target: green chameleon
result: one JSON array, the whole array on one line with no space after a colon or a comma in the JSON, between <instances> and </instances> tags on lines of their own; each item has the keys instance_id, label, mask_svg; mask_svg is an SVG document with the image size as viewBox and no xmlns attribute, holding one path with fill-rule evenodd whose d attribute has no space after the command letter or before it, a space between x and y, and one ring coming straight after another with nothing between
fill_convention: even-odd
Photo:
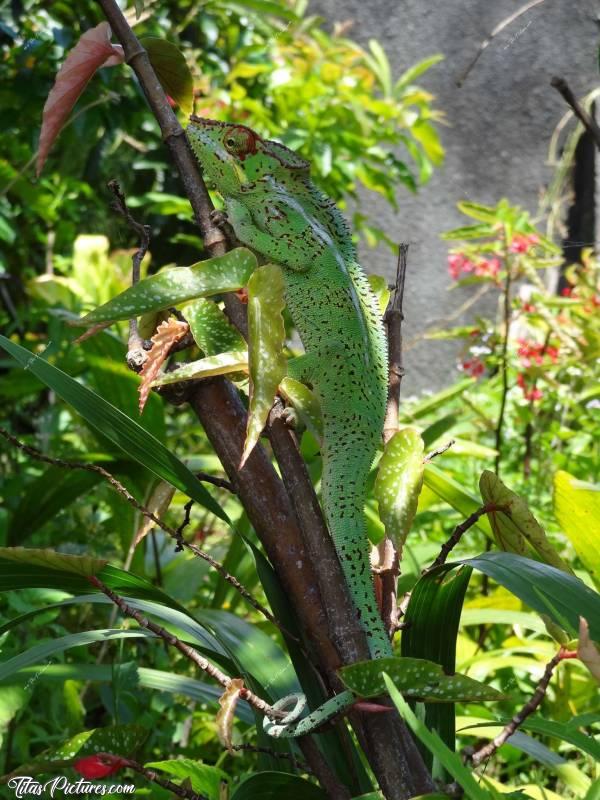
<instances>
[{"instance_id":1,"label":"green chameleon","mask_svg":"<svg viewBox=\"0 0 600 800\"><path fill-rule=\"evenodd\" d=\"M368 540L363 519L367 478L381 439L387 394L387 344L382 320L375 297L358 262L347 225L335 204L318 190L310 180L308 163L283 145L264 139L245 126L193 117L186 134L206 176L224 198L227 217L239 241L269 261L283 267L286 303L305 347L305 354L289 362L289 376L311 384L320 402L323 420L323 449L322 502L327 523L360 620L368 637L370 653L373 659L392 656L392 649L378 610L370 568ZM354 694L344 691L298 722L306 701L303 696L294 695L281 699L275 707L283 711L293 702L295 707L278 723L265 719L265 729L271 736L299 736L314 729L354 701Z\"/></svg>"}]
</instances>

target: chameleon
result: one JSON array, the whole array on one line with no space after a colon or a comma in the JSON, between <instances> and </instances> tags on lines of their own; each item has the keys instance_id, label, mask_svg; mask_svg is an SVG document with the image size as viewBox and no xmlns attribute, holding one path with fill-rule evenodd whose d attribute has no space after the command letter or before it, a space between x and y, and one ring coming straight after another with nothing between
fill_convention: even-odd
<instances>
[{"instance_id":1,"label":"chameleon","mask_svg":"<svg viewBox=\"0 0 600 800\"><path fill-rule=\"evenodd\" d=\"M288 375L312 386L320 404L323 420L322 469L322 504L326 522L373 659L391 656L393 651L376 603L369 557L369 545L363 518L367 479L381 439L386 406L388 378L386 335L376 299L358 261L349 229L337 205L320 191L310 179L310 163L278 142L267 140L246 126L192 116L186 131L188 139L205 177L225 200L225 216L240 243L283 269L285 300L306 352L288 362ZM281 721L265 720L265 730L272 736L300 736L320 725L356 700L351 692L342 692L302 719L305 701L302 695L287 696L273 706L279 711L294 706Z\"/></svg>"}]
</instances>

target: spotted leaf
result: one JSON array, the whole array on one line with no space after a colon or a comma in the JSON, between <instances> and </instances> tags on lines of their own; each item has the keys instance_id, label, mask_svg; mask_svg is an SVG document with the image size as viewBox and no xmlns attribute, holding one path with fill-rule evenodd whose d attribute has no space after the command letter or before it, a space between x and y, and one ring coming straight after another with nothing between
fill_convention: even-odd
<instances>
[{"instance_id":1,"label":"spotted leaf","mask_svg":"<svg viewBox=\"0 0 600 800\"><path fill-rule=\"evenodd\" d=\"M531 512L526 502L510 489L491 471L486 470L482 473L479 485L482 498L486 505L492 505L496 508L487 515L497 543L502 550L522 555L528 555L527 544L533 548L546 563L564 572L572 574L572 570L562 559L548 540L544 531Z\"/></svg>"},{"instance_id":2,"label":"spotted leaf","mask_svg":"<svg viewBox=\"0 0 600 800\"><path fill-rule=\"evenodd\" d=\"M396 432L388 442L380 462L374 492L379 505L379 513L386 530L386 535L393 540L400 555L417 510L418 500L423 484L424 465L423 460L424 443L419 433L413 428L408 427Z\"/></svg>"},{"instance_id":3,"label":"spotted leaf","mask_svg":"<svg viewBox=\"0 0 600 800\"><path fill-rule=\"evenodd\" d=\"M340 669L339 674L344 684L353 692L361 697L375 697L387 692L382 674L387 673L399 691L406 696L428 702L470 702L497 701L503 698L502 694L495 689L459 673L447 675L439 664L424 659L405 657L391 657L363 662L358 662Z\"/></svg>"},{"instance_id":4,"label":"spotted leaf","mask_svg":"<svg viewBox=\"0 0 600 800\"><path fill-rule=\"evenodd\" d=\"M200 262L188 267L178 267L165 269L156 274L142 280L74 323L81 326L91 326L101 323L129 319L149 312L161 310L200 297L206 297L236 290L246 285L250 276L256 265L256 257L246 248L237 248L221 256Z\"/></svg>"}]
</instances>

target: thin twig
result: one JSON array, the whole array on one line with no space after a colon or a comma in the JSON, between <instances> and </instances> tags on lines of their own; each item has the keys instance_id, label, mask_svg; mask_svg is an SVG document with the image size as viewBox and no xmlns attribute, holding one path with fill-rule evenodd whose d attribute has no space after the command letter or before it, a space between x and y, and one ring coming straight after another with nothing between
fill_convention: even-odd
<instances>
[{"instance_id":1,"label":"thin twig","mask_svg":"<svg viewBox=\"0 0 600 800\"><path fill-rule=\"evenodd\" d=\"M214 476L204 472L196 472L195 475L198 480L212 484L216 487L224 489L233 494L236 494L233 484L228 480Z\"/></svg>"},{"instance_id":2,"label":"thin twig","mask_svg":"<svg viewBox=\"0 0 600 800\"><path fill-rule=\"evenodd\" d=\"M307 772L311 772L309 765L305 762L295 757L292 753L286 752L278 752L270 748L254 745L246 743L236 745L232 745L232 750L266 754L274 758L289 760L294 768L300 770Z\"/></svg>"},{"instance_id":3,"label":"thin twig","mask_svg":"<svg viewBox=\"0 0 600 800\"><path fill-rule=\"evenodd\" d=\"M457 87L461 88L464 82L484 51L495 37L504 29L521 16L532 8L541 4L545 0L531 0L522 7L501 21L481 43L475 55L456 82Z\"/></svg>"},{"instance_id":4,"label":"thin twig","mask_svg":"<svg viewBox=\"0 0 600 800\"><path fill-rule=\"evenodd\" d=\"M408 243L401 243L398 247L398 255L394 288L392 297L385 312L384 321L387 329L389 370L386 414L383 431L383 440L385 445L398 429L398 422L401 386L402 379L404 375L402 338L403 306L407 264ZM387 535L380 544L373 550L375 591L380 603L382 618L387 631L391 637L397 626L397 582L400 566L398 552L392 540Z\"/></svg>"},{"instance_id":5,"label":"thin twig","mask_svg":"<svg viewBox=\"0 0 600 800\"><path fill-rule=\"evenodd\" d=\"M579 102L573 93L566 81L561 77L556 76L551 79L550 85L558 91L574 113L591 135L598 149L600 149L600 127L592 115L587 112Z\"/></svg>"},{"instance_id":6,"label":"thin twig","mask_svg":"<svg viewBox=\"0 0 600 800\"><path fill-rule=\"evenodd\" d=\"M404 374L402 341L403 303L407 264L407 256L409 245L401 242L398 249L398 255L396 275L393 296L389 303L384 316L384 320L387 328L388 342L389 370L388 397L385 422L383 434L385 443L397 431L401 384Z\"/></svg>"},{"instance_id":7,"label":"thin twig","mask_svg":"<svg viewBox=\"0 0 600 800\"><path fill-rule=\"evenodd\" d=\"M554 670L561 661L570 658L577 657L572 653L561 649L546 666L544 673L530 699L495 738L479 749L470 757L474 767L478 766L485 760L489 759L517 730L522 724L540 705L544 698Z\"/></svg>"},{"instance_id":8,"label":"thin twig","mask_svg":"<svg viewBox=\"0 0 600 800\"><path fill-rule=\"evenodd\" d=\"M150 227L136 221L128 210L125 196L117 180L108 181L108 186L114 197L111 208L124 218L127 224L139 238L139 247L132 256L132 277L131 282L133 286L139 282L141 265L143 259L147 253L150 241ZM148 356L144 346L144 342L139 333L137 318L129 319L129 335L127 357L127 361L130 368L137 371L142 367Z\"/></svg>"},{"instance_id":9,"label":"thin twig","mask_svg":"<svg viewBox=\"0 0 600 800\"><path fill-rule=\"evenodd\" d=\"M507 233L504 229L505 247L504 260L506 271L504 294L503 319L504 325L504 335L502 343L500 368L502 381L502 391L500 407L495 432L495 447L496 451L495 464L495 473L499 475L502 452L502 437L505 412L509 388L508 381L508 348L511 318L511 295L512 269L508 248Z\"/></svg>"},{"instance_id":10,"label":"thin twig","mask_svg":"<svg viewBox=\"0 0 600 800\"><path fill-rule=\"evenodd\" d=\"M25 444L0 426L0 435L24 452L39 461L70 470L83 470L101 475L109 484L118 493L137 510L153 522L177 542L180 548L184 547L198 557L208 562L229 583L239 592L244 599L284 633L297 641L297 637L282 626L265 607L261 605L243 585L232 575L227 571L221 563L195 545L184 540L177 530L163 521L141 503L110 473L99 465L80 462L73 462L47 456L36 449Z\"/></svg>"},{"instance_id":11,"label":"thin twig","mask_svg":"<svg viewBox=\"0 0 600 800\"><path fill-rule=\"evenodd\" d=\"M455 440L451 439L443 445L427 454L423 459L423 463L428 463L438 456L446 452L455 444Z\"/></svg>"},{"instance_id":12,"label":"thin twig","mask_svg":"<svg viewBox=\"0 0 600 800\"><path fill-rule=\"evenodd\" d=\"M462 523L457 526L448 540L443 545L437 557L428 568L424 570L424 574L445 563L449 554L459 542L465 532L475 524L476 524L480 517L489 512L496 510L496 507L491 505L484 505L478 509L472 514Z\"/></svg>"},{"instance_id":13,"label":"thin twig","mask_svg":"<svg viewBox=\"0 0 600 800\"><path fill-rule=\"evenodd\" d=\"M114 592L99 579L95 576L90 576L87 580L116 604L124 615L133 618L143 628L150 631L176 649L184 656L226 689L229 685L232 679L187 644L161 626L146 617L139 611L131 606L119 595ZM285 712L276 711L267 703L247 688L243 687L240 692L240 696L261 713L272 718L281 718L285 716Z\"/></svg>"}]
</instances>

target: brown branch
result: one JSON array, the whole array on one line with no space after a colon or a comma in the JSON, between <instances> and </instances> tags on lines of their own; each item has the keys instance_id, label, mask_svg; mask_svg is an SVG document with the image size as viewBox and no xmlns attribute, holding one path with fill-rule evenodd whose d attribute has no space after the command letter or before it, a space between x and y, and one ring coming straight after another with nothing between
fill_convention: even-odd
<instances>
[{"instance_id":1,"label":"brown branch","mask_svg":"<svg viewBox=\"0 0 600 800\"><path fill-rule=\"evenodd\" d=\"M528 3L501 21L481 43L476 53L456 82L457 87L461 88L464 82L484 51L495 37L504 29L521 16L532 8L541 4L545 0L531 0Z\"/></svg>"},{"instance_id":2,"label":"brown branch","mask_svg":"<svg viewBox=\"0 0 600 800\"><path fill-rule=\"evenodd\" d=\"M131 606L120 596L114 592L95 576L88 577L89 582L106 595L120 609L124 616L133 618L141 627L150 631L176 649L186 658L191 661L201 670L207 674L226 689L232 679L187 644L161 626L146 617L139 611ZM261 713L272 718L281 718L285 716L285 712L275 711L268 703L245 687L240 690L240 696Z\"/></svg>"},{"instance_id":3,"label":"brown branch","mask_svg":"<svg viewBox=\"0 0 600 800\"><path fill-rule=\"evenodd\" d=\"M592 115L587 112L579 102L573 93L566 81L561 77L554 76L551 80L550 85L556 89L570 107L575 115L581 122L591 135L598 149L600 149L600 127Z\"/></svg>"},{"instance_id":4,"label":"brown branch","mask_svg":"<svg viewBox=\"0 0 600 800\"><path fill-rule=\"evenodd\" d=\"M137 222L130 213L127 205L125 196L117 180L110 180L108 186L113 195L112 209L124 218L127 224L139 238L139 247L132 256L132 285L136 284L140 279L141 264L148 250L150 239L150 227ZM130 368L139 371L148 357L143 340L139 334L137 319L133 318L129 320L129 334L127 358L127 362Z\"/></svg>"},{"instance_id":5,"label":"brown branch","mask_svg":"<svg viewBox=\"0 0 600 800\"><path fill-rule=\"evenodd\" d=\"M398 422L401 386L402 379L405 373L403 360L402 323L404 319L403 310L403 303L407 264L408 243L401 243L398 247L398 255L394 291L384 315L384 321L387 329L389 374L388 379L388 396L382 441L386 444L398 429ZM375 591L380 605L382 618L390 638L397 629L397 580L400 568L398 553L392 540L387 536L373 550Z\"/></svg>"},{"instance_id":6,"label":"brown branch","mask_svg":"<svg viewBox=\"0 0 600 800\"><path fill-rule=\"evenodd\" d=\"M472 514L462 523L457 526L448 540L443 545L437 557L427 569L422 572L425 574L445 563L449 554L459 542L465 532L475 524L484 515L492 511L497 510L495 506L491 505L484 505L478 509Z\"/></svg>"},{"instance_id":7,"label":"brown branch","mask_svg":"<svg viewBox=\"0 0 600 800\"><path fill-rule=\"evenodd\" d=\"M388 396L386 415L383 434L385 443L398 430L398 418L400 399L401 382L404 375L402 341L403 303L407 264L407 256L409 245L401 242L398 249L398 255L396 277L393 296L389 303L384 316L388 339L389 373Z\"/></svg>"},{"instance_id":8,"label":"brown branch","mask_svg":"<svg viewBox=\"0 0 600 800\"><path fill-rule=\"evenodd\" d=\"M489 759L517 730L520 726L540 705L544 698L554 670L561 661L572 657L571 653L560 650L546 666L544 673L529 701L514 715L512 719L494 739L473 753L471 760L474 767L478 766L485 760Z\"/></svg>"},{"instance_id":9,"label":"brown branch","mask_svg":"<svg viewBox=\"0 0 600 800\"><path fill-rule=\"evenodd\" d=\"M198 557L208 562L229 583L258 611L283 632L287 635L296 640L295 636L283 628L270 612L256 600L248 590L215 559L192 543L186 542L178 531L163 521L141 503L110 473L99 465L80 462L74 462L47 456L36 449L25 444L0 426L0 435L15 446L37 460L58 467L71 470L82 470L98 474L108 482L110 486L138 511L153 522L178 543L180 549L185 548Z\"/></svg>"}]
</instances>

